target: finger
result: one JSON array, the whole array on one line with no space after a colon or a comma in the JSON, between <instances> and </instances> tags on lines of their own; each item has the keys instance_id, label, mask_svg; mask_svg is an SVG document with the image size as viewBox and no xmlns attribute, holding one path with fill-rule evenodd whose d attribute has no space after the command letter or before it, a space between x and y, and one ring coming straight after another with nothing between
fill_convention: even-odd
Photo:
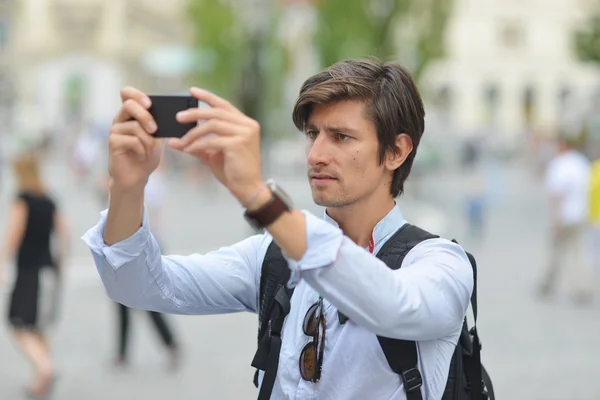
<instances>
[{"instance_id":1,"label":"finger","mask_svg":"<svg viewBox=\"0 0 600 400\"><path fill-rule=\"evenodd\" d=\"M140 125L138 121L133 120L115 124L111 127L110 134L135 136L139 138L142 143L147 150L151 150L155 144L157 139L147 133Z\"/></svg>"},{"instance_id":2,"label":"finger","mask_svg":"<svg viewBox=\"0 0 600 400\"><path fill-rule=\"evenodd\" d=\"M190 123L198 121L205 121L213 119L218 119L233 122L240 124L248 124L252 122L250 118L240 113L233 112L229 110L221 108L190 108L190 109L178 112L176 116L177 121L181 123Z\"/></svg>"},{"instance_id":3,"label":"finger","mask_svg":"<svg viewBox=\"0 0 600 400\"><path fill-rule=\"evenodd\" d=\"M202 101L214 108L220 108L239 114L243 114L234 106L226 100L210 92L196 87L191 87L190 92L197 100Z\"/></svg>"},{"instance_id":4,"label":"finger","mask_svg":"<svg viewBox=\"0 0 600 400\"><path fill-rule=\"evenodd\" d=\"M144 160L146 158L147 154L145 147L137 136L119 135L111 135L109 138L109 148L112 154L118 154L131 152L137 154L140 160Z\"/></svg>"},{"instance_id":5,"label":"finger","mask_svg":"<svg viewBox=\"0 0 600 400\"><path fill-rule=\"evenodd\" d=\"M190 129L181 139L172 141L172 143L179 148L183 148L187 146L201 138L205 138L207 135L212 134L229 137L242 135L246 128L244 126L226 121L214 119Z\"/></svg>"},{"instance_id":6,"label":"finger","mask_svg":"<svg viewBox=\"0 0 600 400\"><path fill-rule=\"evenodd\" d=\"M115 123L126 121L135 118L125 106L126 103L133 101L141 105L145 109L149 109L151 105L151 101L149 97L142 92L134 88L130 87L126 87L121 90L121 98L123 104L117 115L113 121Z\"/></svg>"},{"instance_id":7,"label":"finger","mask_svg":"<svg viewBox=\"0 0 600 400\"><path fill-rule=\"evenodd\" d=\"M234 137L220 137L216 136L214 137L210 137L203 140L196 141L189 145L183 148L183 152L191 154L196 156L201 155L206 156L207 153L209 157L211 153L223 151L227 148L234 144L238 139Z\"/></svg>"},{"instance_id":8,"label":"finger","mask_svg":"<svg viewBox=\"0 0 600 400\"><path fill-rule=\"evenodd\" d=\"M121 100L123 104L127 99L132 99L138 102L148 110L151 106L151 100L146 94L139 90L135 88L130 86L125 86L127 87L122 88L120 92Z\"/></svg>"},{"instance_id":9,"label":"finger","mask_svg":"<svg viewBox=\"0 0 600 400\"><path fill-rule=\"evenodd\" d=\"M132 99L127 99L123 104L121 108L121 112L119 116L115 119L115 123L124 122L133 119L139 122L145 131L151 134L155 133L157 129L157 125L149 111L144 108L141 104L136 101ZM119 118L121 113L125 116L128 118Z\"/></svg>"}]
</instances>

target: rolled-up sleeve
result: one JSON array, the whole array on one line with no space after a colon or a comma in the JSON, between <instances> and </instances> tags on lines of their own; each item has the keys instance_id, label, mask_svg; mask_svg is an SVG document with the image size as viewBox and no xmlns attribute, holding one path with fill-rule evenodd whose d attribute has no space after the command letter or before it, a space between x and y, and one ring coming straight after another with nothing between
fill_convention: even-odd
<instances>
[{"instance_id":1,"label":"rolled-up sleeve","mask_svg":"<svg viewBox=\"0 0 600 400\"><path fill-rule=\"evenodd\" d=\"M148 215L144 212L143 224L132 236L111 246L105 244L103 235L107 212L103 211L98 223L84 234L82 239L90 249L99 274L109 297L129 307L176 314L211 314L244 311L256 312L261 263L269 241L262 235L255 235L233 245L204 254L194 254L187 256L162 256L158 244L149 229Z\"/></svg>"},{"instance_id":2,"label":"rolled-up sleeve","mask_svg":"<svg viewBox=\"0 0 600 400\"><path fill-rule=\"evenodd\" d=\"M307 245L307 249L300 260L295 260L283 253L284 256L292 273L289 285L293 286L298 283L304 271L320 268L332 265L338 257L344 235L340 229L306 211L303 211L306 217Z\"/></svg>"},{"instance_id":3,"label":"rolled-up sleeve","mask_svg":"<svg viewBox=\"0 0 600 400\"><path fill-rule=\"evenodd\" d=\"M132 261L139 257L142 253L151 244L152 235L149 229L148 213L144 210L143 219L143 224L133 235L112 246L107 246L104 241L103 235L107 214L106 210L101 213L100 221L91 229L86 232L82 238L93 254L99 256L115 270L119 269L123 265Z\"/></svg>"}]
</instances>

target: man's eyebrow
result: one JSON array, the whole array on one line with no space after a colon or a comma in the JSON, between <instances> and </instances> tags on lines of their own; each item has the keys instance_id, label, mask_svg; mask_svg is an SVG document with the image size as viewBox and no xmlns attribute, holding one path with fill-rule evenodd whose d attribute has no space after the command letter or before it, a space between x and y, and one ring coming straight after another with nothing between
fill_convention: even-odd
<instances>
[{"instance_id":1,"label":"man's eyebrow","mask_svg":"<svg viewBox=\"0 0 600 400\"><path fill-rule=\"evenodd\" d=\"M329 125L331 126L326 126L325 129L329 132L343 134L354 134L358 133L358 130L349 127L339 126L333 126Z\"/></svg>"},{"instance_id":2,"label":"man's eyebrow","mask_svg":"<svg viewBox=\"0 0 600 400\"><path fill-rule=\"evenodd\" d=\"M329 125L324 127L325 131L332 133L347 134L354 134L358 133L358 130L349 127L337 126ZM307 124L306 126L306 130L309 131L314 131L318 130L316 126L312 124Z\"/></svg>"}]
</instances>

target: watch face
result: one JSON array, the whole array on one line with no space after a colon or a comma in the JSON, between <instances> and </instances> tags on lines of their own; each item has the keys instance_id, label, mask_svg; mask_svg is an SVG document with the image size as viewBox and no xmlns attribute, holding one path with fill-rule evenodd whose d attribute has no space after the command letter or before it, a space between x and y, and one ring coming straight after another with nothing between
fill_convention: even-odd
<instances>
[{"instance_id":1,"label":"watch face","mask_svg":"<svg viewBox=\"0 0 600 400\"><path fill-rule=\"evenodd\" d=\"M284 203L290 211L293 207L293 203L291 199L287 193L272 180L268 180L266 183L269 188L275 196L279 197Z\"/></svg>"},{"instance_id":2,"label":"watch face","mask_svg":"<svg viewBox=\"0 0 600 400\"><path fill-rule=\"evenodd\" d=\"M266 184L266 185L272 193L270 201L259 209L251 212L246 211L244 215L246 219L255 230L262 229L268 226L274 222L284 213L292 210L292 203L289 196L270 179Z\"/></svg>"}]
</instances>

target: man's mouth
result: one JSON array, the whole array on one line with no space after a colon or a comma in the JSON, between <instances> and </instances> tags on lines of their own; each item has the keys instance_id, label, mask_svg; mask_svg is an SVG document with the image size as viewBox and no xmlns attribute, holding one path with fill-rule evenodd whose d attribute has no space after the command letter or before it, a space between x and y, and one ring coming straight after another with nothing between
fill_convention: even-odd
<instances>
[{"instance_id":1,"label":"man's mouth","mask_svg":"<svg viewBox=\"0 0 600 400\"><path fill-rule=\"evenodd\" d=\"M330 182L338 179L334 177L334 176L326 174L310 174L309 176L311 181L322 183Z\"/></svg>"},{"instance_id":2,"label":"man's mouth","mask_svg":"<svg viewBox=\"0 0 600 400\"><path fill-rule=\"evenodd\" d=\"M310 176L315 179L335 179L334 177L330 175L320 174L314 174Z\"/></svg>"}]
</instances>

